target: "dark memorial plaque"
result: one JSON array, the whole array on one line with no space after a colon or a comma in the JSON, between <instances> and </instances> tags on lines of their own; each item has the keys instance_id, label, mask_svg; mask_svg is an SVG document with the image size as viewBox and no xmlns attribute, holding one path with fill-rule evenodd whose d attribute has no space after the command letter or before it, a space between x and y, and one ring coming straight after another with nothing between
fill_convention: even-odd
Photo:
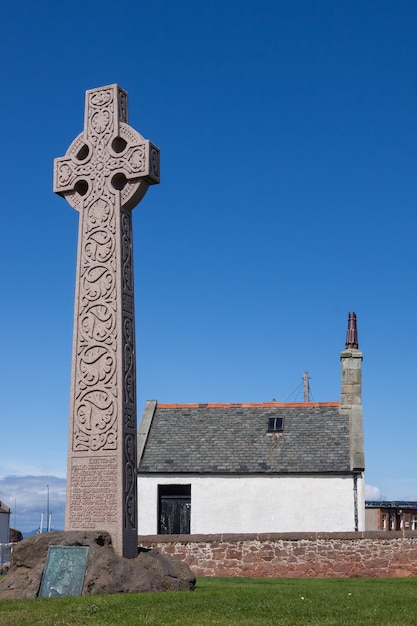
<instances>
[{"instance_id":1,"label":"dark memorial plaque","mask_svg":"<svg viewBox=\"0 0 417 626\"><path fill-rule=\"evenodd\" d=\"M40 590L38 596L41 597L52 597L75 596L81 595L86 569L89 546L49 546L47 558L42 578Z\"/></svg>"}]
</instances>

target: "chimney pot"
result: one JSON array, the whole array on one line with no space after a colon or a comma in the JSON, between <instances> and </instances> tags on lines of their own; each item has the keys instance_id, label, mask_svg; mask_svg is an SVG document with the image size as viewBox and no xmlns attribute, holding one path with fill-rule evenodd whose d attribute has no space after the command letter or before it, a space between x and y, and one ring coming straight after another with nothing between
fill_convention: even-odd
<instances>
[{"instance_id":1,"label":"chimney pot","mask_svg":"<svg viewBox=\"0 0 417 626\"><path fill-rule=\"evenodd\" d=\"M358 349L358 340L357 323L356 316L355 312L349 313L348 316L348 326L347 330L345 348L348 349Z\"/></svg>"}]
</instances>

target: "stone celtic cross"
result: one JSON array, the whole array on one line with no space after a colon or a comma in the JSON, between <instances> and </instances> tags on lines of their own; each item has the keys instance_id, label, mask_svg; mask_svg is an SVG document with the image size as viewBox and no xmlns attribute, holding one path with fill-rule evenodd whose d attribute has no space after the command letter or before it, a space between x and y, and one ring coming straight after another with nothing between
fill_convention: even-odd
<instances>
[{"instance_id":1,"label":"stone celtic cross","mask_svg":"<svg viewBox=\"0 0 417 626\"><path fill-rule=\"evenodd\" d=\"M76 285L67 480L66 530L106 530L110 532L116 553L129 558L137 556L136 395L134 309L131 209L143 198L150 185L159 183L159 149L128 125L126 92L116 84L86 91L84 131L72 142L64 157L54 160L54 191L65 198L80 214Z\"/></svg>"}]
</instances>

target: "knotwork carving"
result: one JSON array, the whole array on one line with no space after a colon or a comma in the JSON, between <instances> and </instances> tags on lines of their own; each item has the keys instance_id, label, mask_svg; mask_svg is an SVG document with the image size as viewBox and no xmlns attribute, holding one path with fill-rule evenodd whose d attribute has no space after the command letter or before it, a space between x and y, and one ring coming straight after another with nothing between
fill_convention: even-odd
<instances>
[{"instance_id":1,"label":"knotwork carving","mask_svg":"<svg viewBox=\"0 0 417 626\"><path fill-rule=\"evenodd\" d=\"M137 529L136 521L137 515L136 496L135 498L136 488L136 447L134 439L132 435L127 435L125 439L124 457L125 473L125 528Z\"/></svg>"}]
</instances>

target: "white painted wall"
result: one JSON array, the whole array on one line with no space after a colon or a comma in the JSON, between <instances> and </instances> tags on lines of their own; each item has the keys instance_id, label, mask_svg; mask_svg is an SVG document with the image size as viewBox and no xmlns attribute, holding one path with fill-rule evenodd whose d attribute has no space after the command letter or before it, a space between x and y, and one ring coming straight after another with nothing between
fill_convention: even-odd
<instances>
[{"instance_id":1,"label":"white painted wall","mask_svg":"<svg viewBox=\"0 0 417 626\"><path fill-rule=\"evenodd\" d=\"M365 480L363 472L361 476L362 477L358 478L357 485L358 510L358 527L359 531L366 531L365 518Z\"/></svg>"},{"instance_id":2,"label":"white painted wall","mask_svg":"<svg viewBox=\"0 0 417 626\"><path fill-rule=\"evenodd\" d=\"M215 476L195 475L183 476L150 475L138 477L138 535L157 534L158 484L191 484L191 534L287 532L342 532L355 531L353 477L305 476ZM359 530L365 530L364 482L363 476L358 479L357 487L359 508Z\"/></svg>"}]
</instances>

